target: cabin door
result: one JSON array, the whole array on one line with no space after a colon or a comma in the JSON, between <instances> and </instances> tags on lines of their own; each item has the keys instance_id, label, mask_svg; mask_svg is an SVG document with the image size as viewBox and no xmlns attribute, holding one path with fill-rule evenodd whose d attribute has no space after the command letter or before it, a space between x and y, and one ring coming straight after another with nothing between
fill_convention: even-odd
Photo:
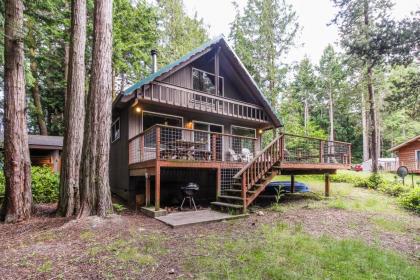
<instances>
[{"instance_id":1,"label":"cabin door","mask_svg":"<svg viewBox=\"0 0 420 280\"><path fill-rule=\"evenodd\" d=\"M213 146L216 151L216 161L222 161L223 153L222 155L223 145L223 141L222 137L223 129L223 125L212 124L203 122L198 122L194 121L194 130L200 130L194 132L194 141L206 142L205 146L208 151L213 151ZM215 148L214 146L213 137L215 137Z\"/></svg>"}]
</instances>

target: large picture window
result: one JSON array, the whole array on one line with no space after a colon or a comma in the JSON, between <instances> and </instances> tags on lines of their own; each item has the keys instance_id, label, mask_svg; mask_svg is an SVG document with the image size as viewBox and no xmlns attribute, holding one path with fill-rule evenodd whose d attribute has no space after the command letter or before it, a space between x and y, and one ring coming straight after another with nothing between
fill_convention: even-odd
<instances>
[{"instance_id":1,"label":"large picture window","mask_svg":"<svg viewBox=\"0 0 420 280\"><path fill-rule=\"evenodd\" d=\"M193 68L192 72L193 80L193 89L196 90L208 93L215 94L216 94L215 75L204 71ZM223 77L219 76L219 89L217 95L223 96L223 90L224 86Z\"/></svg>"},{"instance_id":2,"label":"large picture window","mask_svg":"<svg viewBox=\"0 0 420 280\"><path fill-rule=\"evenodd\" d=\"M232 145L233 149L236 153L241 153L244 148L249 149L247 150L253 151L254 149L253 144L254 146L254 142L252 139L239 137L233 137L232 141ZM247 137L256 138L256 129L237 126L232 126L231 129L231 134L235 136L240 136Z\"/></svg>"}]
</instances>

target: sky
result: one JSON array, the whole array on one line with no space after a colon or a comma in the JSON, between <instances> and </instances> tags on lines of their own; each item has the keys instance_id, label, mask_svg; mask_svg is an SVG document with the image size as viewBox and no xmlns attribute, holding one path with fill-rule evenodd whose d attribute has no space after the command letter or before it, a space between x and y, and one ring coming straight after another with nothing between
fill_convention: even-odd
<instances>
[{"instance_id":1,"label":"sky","mask_svg":"<svg viewBox=\"0 0 420 280\"><path fill-rule=\"evenodd\" d=\"M332 4L331 0L285 0L293 6L299 18L298 20L302 28L297 40L298 46L289 52L288 59L290 63L301 60L306 55L315 63L320 59L323 49L330 43L334 45L339 49L338 42L339 38L337 29L334 25L326 26L335 15L336 11ZM231 22L233 21L235 13L231 0L184 0L185 7L189 15L192 16L197 12L198 17L203 19L205 24L209 26L210 36L214 37L220 34L228 36ZM393 10L393 15L397 18L401 18L410 14L410 12L420 9L420 0L397 0ZM246 0L236 0L241 7L245 6Z\"/></svg>"}]
</instances>

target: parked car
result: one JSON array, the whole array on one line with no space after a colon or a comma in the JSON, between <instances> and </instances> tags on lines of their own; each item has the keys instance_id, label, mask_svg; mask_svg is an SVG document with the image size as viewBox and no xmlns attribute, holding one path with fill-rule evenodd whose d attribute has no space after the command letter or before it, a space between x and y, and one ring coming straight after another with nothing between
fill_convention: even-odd
<instances>
[{"instance_id":1,"label":"parked car","mask_svg":"<svg viewBox=\"0 0 420 280\"><path fill-rule=\"evenodd\" d=\"M354 166L353 169L354 171L359 172L363 171L363 166L360 164L358 164Z\"/></svg>"}]
</instances>

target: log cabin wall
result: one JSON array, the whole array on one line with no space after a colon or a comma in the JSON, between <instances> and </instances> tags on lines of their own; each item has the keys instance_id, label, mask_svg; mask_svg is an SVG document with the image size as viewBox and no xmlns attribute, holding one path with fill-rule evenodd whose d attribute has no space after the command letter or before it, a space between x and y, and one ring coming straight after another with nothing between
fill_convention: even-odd
<instances>
[{"instance_id":1,"label":"log cabin wall","mask_svg":"<svg viewBox=\"0 0 420 280\"><path fill-rule=\"evenodd\" d=\"M401 147L398 151L398 154L400 166L406 166L411 172L411 170L415 170L420 173L420 165L419 167L417 162L416 164L416 151L420 150L420 142L418 139L417 141L410 143L405 146Z\"/></svg>"}]
</instances>

